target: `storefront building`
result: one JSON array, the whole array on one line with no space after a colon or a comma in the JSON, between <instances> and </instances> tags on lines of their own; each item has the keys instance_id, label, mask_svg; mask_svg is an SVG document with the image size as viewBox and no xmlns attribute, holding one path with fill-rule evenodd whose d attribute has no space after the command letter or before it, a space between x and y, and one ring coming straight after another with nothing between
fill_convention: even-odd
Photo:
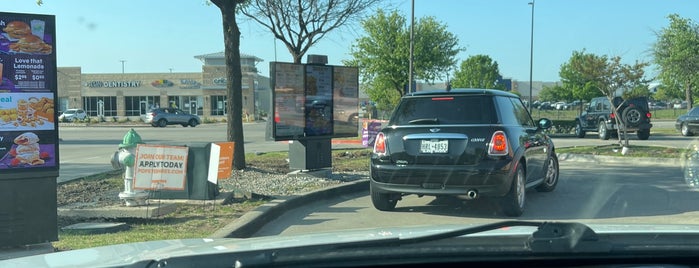
<instances>
[{"instance_id":1,"label":"storefront building","mask_svg":"<svg viewBox=\"0 0 699 268\"><path fill-rule=\"evenodd\" d=\"M199 115L202 119L209 118L217 121L226 117L227 96L224 52L195 56L203 62L202 73L135 73L89 74L82 73L80 67L58 67L58 100L57 105L59 111L71 108L82 108L92 117L119 118L138 120L153 107L175 107L190 113ZM262 59L249 55L241 54L242 79L243 113L256 118L270 110L271 91L268 78L258 74L256 66Z\"/></svg>"}]
</instances>

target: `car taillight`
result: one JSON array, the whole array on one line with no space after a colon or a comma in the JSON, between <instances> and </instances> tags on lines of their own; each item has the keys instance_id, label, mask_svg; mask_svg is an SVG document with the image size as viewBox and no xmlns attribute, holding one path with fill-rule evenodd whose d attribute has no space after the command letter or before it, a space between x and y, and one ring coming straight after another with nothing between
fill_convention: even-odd
<instances>
[{"instance_id":1,"label":"car taillight","mask_svg":"<svg viewBox=\"0 0 699 268\"><path fill-rule=\"evenodd\" d=\"M498 156L507 155L508 153L508 145L507 138L504 132L502 131L496 131L492 136L490 141L488 154L491 155Z\"/></svg>"},{"instance_id":2,"label":"car taillight","mask_svg":"<svg viewBox=\"0 0 699 268\"><path fill-rule=\"evenodd\" d=\"M613 113L610 114L610 119L614 119L615 118L615 114Z\"/></svg>"},{"instance_id":3,"label":"car taillight","mask_svg":"<svg viewBox=\"0 0 699 268\"><path fill-rule=\"evenodd\" d=\"M649 120L650 119L652 115L649 111L648 113L647 111L646 116Z\"/></svg>"},{"instance_id":4,"label":"car taillight","mask_svg":"<svg viewBox=\"0 0 699 268\"><path fill-rule=\"evenodd\" d=\"M376 137L375 143L374 144L374 148L373 152L376 154L385 154L386 152L385 135L381 132L379 132Z\"/></svg>"}]
</instances>

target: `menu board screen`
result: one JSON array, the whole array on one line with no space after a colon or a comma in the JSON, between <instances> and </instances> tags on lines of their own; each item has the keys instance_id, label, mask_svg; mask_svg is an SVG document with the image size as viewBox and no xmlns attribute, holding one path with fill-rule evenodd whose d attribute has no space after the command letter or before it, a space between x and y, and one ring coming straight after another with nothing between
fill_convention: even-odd
<instances>
[{"instance_id":1,"label":"menu board screen","mask_svg":"<svg viewBox=\"0 0 699 268\"><path fill-rule=\"evenodd\" d=\"M358 104L358 68L354 67L335 66L333 77L333 105L334 123L333 125L335 137L356 137L359 129L359 117L360 119Z\"/></svg>"},{"instance_id":2,"label":"menu board screen","mask_svg":"<svg viewBox=\"0 0 699 268\"><path fill-rule=\"evenodd\" d=\"M25 14L0 12L0 170L0 174L22 171L58 170L58 135L56 119L55 103L57 88L55 41L55 17L48 15Z\"/></svg>"},{"instance_id":3,"label":"menu board screen","mask_svg":"<svg viewBox=\"0 0 699 268\"><path fill-rule=\"evenodd\" d=\"M306 64L299 64L272 62L270 66L273 90L273 119L268 130L268 137L277 141L328 138L351 137L357 137L359 116L358 107L358 69L354 67Z\"/></svg>"},{"instance_id":4,"label":"menu board screen","mask_svg":"<svg viewBox=\"0 0 699 268\"><path fill-rule=\"evenodd\" d=\"M314 136L331 135L333 132L332 121L333 123L332 75L332 66L306 65L306 76L305 113L306 121L305 132L307 136Z\"/></svg>"},{"instance_id":5,"label":"menu board screen","mask_svg":"<svg viewBox=\"0 0 699 268\"><path fill-rule=\"evenodd\" d=\"M274 118L274 137L286 137L290 138L303 136L305 124L304 119L304 65L287 63L276 63L272 62L271 69L274 87Z\"/></svg>"}]
</instances>

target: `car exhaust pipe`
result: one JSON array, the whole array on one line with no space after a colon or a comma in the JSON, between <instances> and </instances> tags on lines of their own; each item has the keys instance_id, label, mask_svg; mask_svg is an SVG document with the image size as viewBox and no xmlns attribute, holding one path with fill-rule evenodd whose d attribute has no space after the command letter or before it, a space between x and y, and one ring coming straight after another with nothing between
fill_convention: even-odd
<instances>
[{"instance_id":1,"label":"car exhaust pipe","mask_svg":"<svg viewBox=\"0 0 699 268\"><path fill-rule=\"evenodd\" d=\"M478 197L478 193L477 190L473 189L471 189L467 191L467 199L476 199Z\"/></svg>"}]
</instances>

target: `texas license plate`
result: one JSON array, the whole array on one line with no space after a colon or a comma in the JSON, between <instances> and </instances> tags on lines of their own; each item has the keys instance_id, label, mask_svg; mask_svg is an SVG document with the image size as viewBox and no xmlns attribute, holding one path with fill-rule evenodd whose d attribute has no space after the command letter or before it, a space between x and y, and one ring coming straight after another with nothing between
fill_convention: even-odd
<instances>
[{"instance_id":1,"label":"texas license plate","mask_svg":"<svg viewBox=\"0 0 699 268\"><path fill-rule=\"evenodd\" d=\"M448 140L421 140L420 148L420 152L423 153L429 154L440 153L447 153L448 151Z\"/></svg>"}]
</instances>

